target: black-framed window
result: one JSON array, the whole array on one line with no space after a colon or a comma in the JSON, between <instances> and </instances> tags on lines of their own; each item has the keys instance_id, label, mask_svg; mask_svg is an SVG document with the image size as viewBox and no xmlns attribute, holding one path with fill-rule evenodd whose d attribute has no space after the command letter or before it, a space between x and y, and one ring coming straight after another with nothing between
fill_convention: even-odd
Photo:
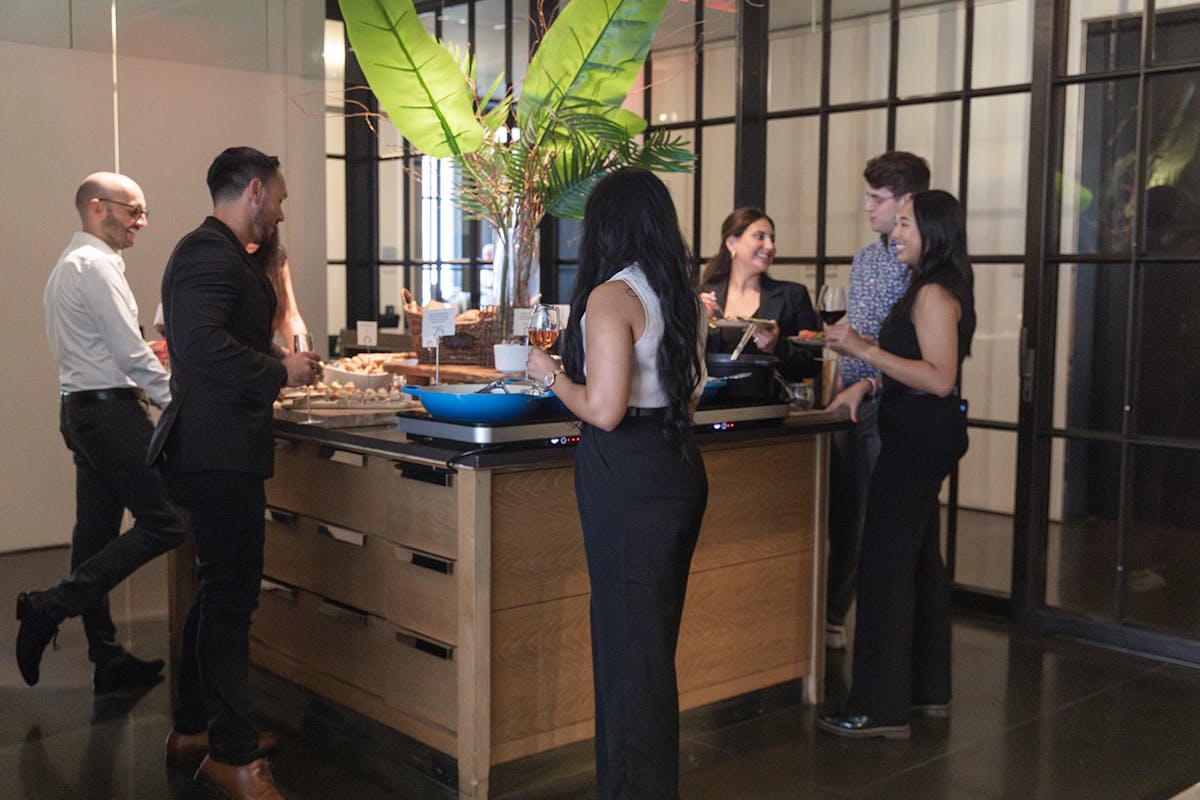
<instances>
[{"instance_id":1,"label":"black-framed window","mask_svg":"<svg viewBox=\"0 0 1200 800\"><path fill-rule=\"evenodd\" d=\"M1200 109L1194 99L1200 87L1200 5L1149 1L1131 13L1115 14L1104 4L1078 0L1056 4L1047 77L1051 110L1043 157L1056 184L1044 211L1045 245L1038 314L1043 332L1036 340L1042 393L1031 407L1028 437L1037 482L1049 484L1030 526L1029 559L1046 565L1028 578L1029 605L1044 609L1047 627L1097 631L1098 638L1200 661L1200 581L1187 571L1200 560L1200 495L1182 470L1194 470L1200 449L1200 418L1190 406L1200 382L1200 150L1179 143L1200 133Z\"/></svg>"},{"instance_id":2,"label":"black-framed window","mask_svg":"<svg viewBox=\"0 0 1200 800\"><path fill-rule=\"evenodd\" d=\"M821 282L847 282L850 257L872 239L863 213L861 172L867 158L892 147L913 150L930 160L934 185L959 195L968 207L973 258L981 287L981 335L986 342L964 369L964 391L971 397L976 441L951 492L949 559L954 570L959 506L1012 521L1017 405L1015 382L993 381L994 372L1016 369L1023 266L1025 171L1003 165L1024 163L1028 140L1030 61L1015 62L1011 54L1032 52L1033 0L833 3L750 3L735 1L670 3L647 62L644 91L636 87L629 101L654 125L680 132L700 156L694 173L663 176L677 203L685 236L701 261L716 250L720 223L737 203L763 205L776 220L779 249L773 274L806 284L814 295ZM490 276L484 250L489 233L476 224L434 225L424 187L411 177L421 161L383 124L379 141L379 247L375 277L380 304L393 302L397 285L409 286L423 303L433 285L464 286L473 305L486 296ZM512 12L503 37L505 74L523 74L528 43L508 34L529 31L529 2L473 0L464 3L418 3L427 27L440 37L478 44L481 64L498 58L499 40L482 41L482 18L499 7ZM565 302L574 277L578 222L548 219L543 227L541 274L545 296ZM1009 593L1008 569L990 569L986 577L964 576L965 585L1004 596Z\"/></svg>"}]
</instances>

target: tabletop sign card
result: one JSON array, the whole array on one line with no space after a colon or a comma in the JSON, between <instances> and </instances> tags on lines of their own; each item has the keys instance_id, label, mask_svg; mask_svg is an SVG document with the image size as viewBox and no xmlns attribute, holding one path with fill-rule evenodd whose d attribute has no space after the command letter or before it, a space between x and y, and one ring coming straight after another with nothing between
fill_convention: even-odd
<instances>
[{"instance_id":1,"label":"tabletop sign card","mask_svg":"<svg viewBox=\"0 0 1200 800\"><path fill-rule=\"evenodd\" d=\"M378 326L377 322L371 321L356 321L356 344L360 347L374 347L378 345Z\"/></svg>"},{"instance_id":2,"label":"tabletop sign card","mask_svg":"<svg viewBox=\"0 0 1200 800\"><path fill-rule=\"evenodd\" d=\"M527 307L513 308L513 325L512 330L515 335L523 336L528 332L532 309Z\"/></svg>"},{"instance_id":3,"label":"tabletop sign card","mask_svg":"<svg viewBox=\"0 0 1200 800\"><path fill-rule=\"evenodd\" d=\"M455 322L456 315L454 308L444 308L440 309L425 309L422 323L422 347L438 347L438 337L446 337L454 335L456 331Z\"/></svg>"}]
</instances>

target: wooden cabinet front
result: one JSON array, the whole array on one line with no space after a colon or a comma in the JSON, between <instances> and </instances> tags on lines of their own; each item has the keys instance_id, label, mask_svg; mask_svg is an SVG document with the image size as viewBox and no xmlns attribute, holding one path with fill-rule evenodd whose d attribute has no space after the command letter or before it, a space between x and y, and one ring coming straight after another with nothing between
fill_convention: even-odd
<instances>
[{"instance_id":1,"label":"wooden cabinet front","mask_svg":"<svg viewBox=\"0 0 1200 800\"><path fill-rule=\"evenodd\" d=\"M488 766L591 736L593 723L588 578L569 459L517 467L447 470L435 465L306 441L284 441L279 452L276 477L269 484L264 593L252 631L255 661L459 759L461 795L485 797ZM803 676L810 700L819 697L823 650L817 646L822 587L826 437L794 435L703 448L711 487L708 508L693 562L677 657L681 707L692 707Z\"/></svg>"}]
</instances>

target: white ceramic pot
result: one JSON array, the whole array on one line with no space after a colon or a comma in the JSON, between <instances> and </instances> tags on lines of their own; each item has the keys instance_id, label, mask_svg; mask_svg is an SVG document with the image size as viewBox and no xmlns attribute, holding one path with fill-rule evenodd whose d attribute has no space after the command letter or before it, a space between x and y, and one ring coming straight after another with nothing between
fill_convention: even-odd
<instances>
[{"instance_id":1,"label":"white ceramic pot","mask_svg":"<svg viewBox=\"0 0 1200 800\"><path fill-rule=\"evenodd\" d=\"M524 373L526 368L527 346L522 343L502 343L493 345L494 351L494 365L497 370L504 373Z\"/></svg>"}]
</instances>

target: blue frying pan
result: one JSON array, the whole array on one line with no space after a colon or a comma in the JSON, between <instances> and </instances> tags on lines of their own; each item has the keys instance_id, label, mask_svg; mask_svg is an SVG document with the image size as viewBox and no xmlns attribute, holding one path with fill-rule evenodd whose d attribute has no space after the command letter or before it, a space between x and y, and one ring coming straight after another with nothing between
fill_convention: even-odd
<instances>
[{"instance_id":1,"label":"blue frying pan","mask_svg":"<svg viewBox=\"0 0 1200 800\"><path fill-rule=\"evenodd\" d=\"M434 386L405 386L402 391L417 398L432 418L449 421L475 423L508 423L530 419L551 417L563 414L565 410L560 401L550 392L540 396L527 393L529 387L522 385L509 385L507 394L498 387L485 393L477 393L489 384L449 384Z\"/></svg>"}]
</instances>

